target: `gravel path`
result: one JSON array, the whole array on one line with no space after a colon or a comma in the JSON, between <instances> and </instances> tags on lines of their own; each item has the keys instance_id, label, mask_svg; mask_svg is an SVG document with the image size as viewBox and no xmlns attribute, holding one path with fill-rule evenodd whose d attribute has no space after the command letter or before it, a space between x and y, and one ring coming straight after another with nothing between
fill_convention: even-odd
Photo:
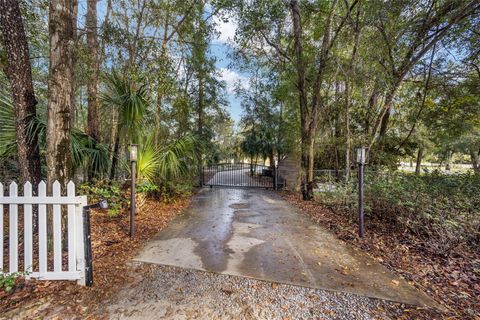
<instances>
[{"instance_id":1,"label":"gravel path","mask_svg":"<svg viewBox=\"0 0 480 320\"><path fill-rule=\"evenodd\" d=\"M245 278L184 269L166 266L150 265L145 267L148 270L140 273L145 275L117 294L106 305L112 319L249 319L377 319L386 317L378 314L384 308L387 303L383 301L345 293L332 292L289 285L272 283Z\"/></svg>"}]
</instances>

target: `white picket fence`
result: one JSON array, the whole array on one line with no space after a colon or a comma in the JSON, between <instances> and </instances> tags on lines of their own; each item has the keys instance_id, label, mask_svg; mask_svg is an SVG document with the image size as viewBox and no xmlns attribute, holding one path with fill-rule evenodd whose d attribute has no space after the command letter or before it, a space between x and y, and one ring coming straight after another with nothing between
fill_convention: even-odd
<instances>
[{"instance_id":1,"label":"white picket fence","mask_svg":"<svg viewBox=\"0 0 480 320\"><path fill-rule=\"evenodd\" d=\"M76 280L81 284L85 285L85 257L83 221L82 207L87 205L87 196L75 196L75 183L69 182L66 186L66 195L62 195L60 182L55 181L52 186L52 195L47 195L47 185L43 181L38 184L38 191L35 197L32 192L32 183L26 182L23 187L23 195L19 195L18 185L12 181L8 188L8 196L5 196L4 186L0 182L0 272L7 274L24 272L26 277L37 278L43 280ZM67 224L67 247L62 249L62 214L66 214ZM4 211L8 210L8 224L8 272L3 264L6 259L6 236ZM38 233L34 232L33 215L33 210L38 210ZM19 257L19 246L23 246L23 268L19 271ZM48 221L52 222L52 239L48 239L47 228ZM19 209L23 211L23 229L19 227ZM65 266L62 262L63 252L68 253L68 258ZM51 258L53 252L53 269ZM62 210L62 206L66 206L66 210ZM49 220L47 215L53 215Z\"/></svg>"}]
</instances>

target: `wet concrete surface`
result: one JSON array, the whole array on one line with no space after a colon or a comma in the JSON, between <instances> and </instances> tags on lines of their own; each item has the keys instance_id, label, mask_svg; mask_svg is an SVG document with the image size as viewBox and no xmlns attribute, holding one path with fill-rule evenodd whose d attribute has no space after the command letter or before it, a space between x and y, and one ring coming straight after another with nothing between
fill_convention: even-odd
<instances>
[{"instance_id":1,"label":"wet concrete surface","mask_svg":"<svg viewBox=\"0 0 480 320\"><path fill-rule=\"evenodd\" d=\"M257 189L211 188L202 190L196 195L188 208L153 240L149 243L135 260L142 262L174 266L269 281L350 293L420 306L438 307L434 301L401 278L362 252L347 245L325 229L312 223L308 218L272 191Z\"/></svg>"}]
</instances>

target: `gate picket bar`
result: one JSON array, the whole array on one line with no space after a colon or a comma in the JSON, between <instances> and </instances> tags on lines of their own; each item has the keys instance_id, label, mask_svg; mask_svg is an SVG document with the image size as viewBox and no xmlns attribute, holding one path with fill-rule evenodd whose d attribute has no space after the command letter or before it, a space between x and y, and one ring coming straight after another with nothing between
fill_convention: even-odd
<instances>
[{"instance_id":1,"label":"gate picket bar","mask_svg":"<svg viewBox=\"0 0 480 320\"><path fill-rule=\"evenodd\" d=\"M18 187L15 182L11 182L8 189L8 196L5 196L4 186L0 182L0 273L9 274L24 272L27 278L36 278L42 280L77 280L79 284L85 285L85 273L84 216L82 208L87 205L87 196L75 196L75 185L71 180L66 186L66 195L61 195L61 184L56 180L52 186L52 196L47 195L47 190L45 182L41 181L38 185L37 195L33 195L31 182L25 182L23 189L23 196L18 195ZM66 267L62 265L62 217L66 213L67 241L68 258ZM48 256L48 242L47 224L50 220L52 222L53 246L53 270L49 269ZM4 209L8 209L8 272L6 272L4 264L6 251L5 244L6 237L4 225ZM23 234L23 270L19 270L19 233ZM38 233L34 229L33 212L36 208L38 213ZM38 249L35 254L38 262L37 268L34 268L34 239L38 239ZM19 227L19 205L23 210L23 232ZM47 215L52 215L51 220L47 219ZM62 210L62 206L66 206L66 210ZM52 210L47 210L50 205Z\"/></svg>"},{"instance_id":2,"label":"gate picket bar","mask_svg":"<svg viewBox=\"0 0 480 320\"><path fill-rule=\"evenodd\" d=\"M276 189L277 186L276 167L253 163L221 163L202 167L201 174L201 178L202 186L206 186L237 187L256 188Z\"/></svg>"}]
</instances>

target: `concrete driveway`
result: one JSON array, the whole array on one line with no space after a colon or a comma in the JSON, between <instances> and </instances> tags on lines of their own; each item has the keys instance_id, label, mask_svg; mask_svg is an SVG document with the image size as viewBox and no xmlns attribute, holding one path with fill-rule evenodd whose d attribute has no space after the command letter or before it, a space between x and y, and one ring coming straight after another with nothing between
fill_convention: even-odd
<instances>
[{"instance_id":1,"label":"concrete driveway","mask_svg":"<svg viewBox=\"0 0 480 320\"><path fill-rule=\"evenodd\" d=\"M329 290L345 292L415 305L436 307L435 302L424 294L362 252L347 245L322 227L315 225L306 217L272 191L257 189L241 189L213 188L201 190L194 198L190 206L152 241L148 244L135 260L143 262L174 266L276 282Z\"/></svg>"}]
</instances>

